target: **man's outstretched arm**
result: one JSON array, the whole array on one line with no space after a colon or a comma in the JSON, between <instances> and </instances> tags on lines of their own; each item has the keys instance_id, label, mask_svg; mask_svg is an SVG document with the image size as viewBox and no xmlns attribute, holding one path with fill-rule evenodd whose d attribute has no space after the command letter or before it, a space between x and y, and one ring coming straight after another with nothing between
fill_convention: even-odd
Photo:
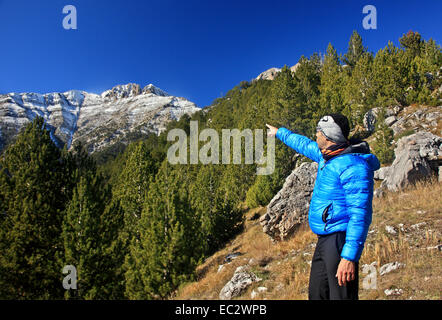
<instances>
[{"instance_id":1,"label":"man's outstretched arm","mask_svg":"<svg viewBox=\"0 0 442 320\"><path fill-rule=\"evenodd\" d=\"M321 152L316 142L304 136L294 133L287 129L283 127L277 128L267 124L266 125L270 130L269 135L274 135L285 144L299 153L307 157L313 161L318 162L321 160L322 156Z\"/></svg>"}]
</instances>

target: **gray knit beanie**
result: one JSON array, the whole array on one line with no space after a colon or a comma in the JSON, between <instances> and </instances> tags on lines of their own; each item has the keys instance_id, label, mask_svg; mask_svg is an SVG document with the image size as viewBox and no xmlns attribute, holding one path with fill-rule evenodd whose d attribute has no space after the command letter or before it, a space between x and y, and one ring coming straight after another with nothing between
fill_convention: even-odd
<instances>
[{"instance_id":1,"label":"gray knit beanie","mask_svg":"<svg viewBox=\"0 0 442 320\"><path fill-rule=\"evenodd\" d=\"M350 129L349 128L349 124L348 120L345 116L338 114L332 114L324 116L320 119L317 126L317 130L321 132L327 139L332 141L336 143L344 143L348 142L348 137Z\"/></svg>"}]
</instances>

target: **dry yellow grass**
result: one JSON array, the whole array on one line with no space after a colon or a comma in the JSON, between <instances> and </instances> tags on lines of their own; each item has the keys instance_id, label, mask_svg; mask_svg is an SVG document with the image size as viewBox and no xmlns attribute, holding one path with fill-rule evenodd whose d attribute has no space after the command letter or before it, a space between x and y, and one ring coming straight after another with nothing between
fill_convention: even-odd
<instances>
[{"instance_id":1,"label":"dry yellow grass","mask_svg":"<svg viewBox=\"0 0 442 320\"><path fill-rule=\"evenodd\" d=\"M436 247L441 244L442 224L442 184L434 181L419 184L404 191L396 193L387 193L385 197L373 200L373 220L360 263L360 299L441 299L442 285L442 253ZM252 271L263 280L250 286L238 299L251 299L251 292L260 286L267 287L267 292L257 294L255 299L286 300L308 298L308 284L311 260L317 238L310 230L307 224L301 226L292 238L284 242L273 243L269 237L263 233L258 221L247 219L256 213L263 214L267 208L255 208L248 212L244 231L223 248L205 261L197 270L198 281L181 286L172 299L218 299L219 292L230 279L237 267L250 263ZM365 276L361 271L364 264L370 264L377 261L376 289L364 289L363 281ZM379 276L379 268L384 264L398 261L406 266L383 276ZM233 252L242 252L240 256L224 266L219 273L218 268L226 255ZM402 295L393 297L385 296L384 289L402 289ZM384 229L387 225L395 228L397 234L390 234Z\"/></svg>"},{"instance_id":2,"label":"dry yellow grass","mask_svg":"<svg viewBox=\"0 0 442 320\"><path fill-rule=\"evenodd\" d=\"M402 192L394 193L387 193L383 199L375 199L373 206L373 221L371 229L376 231L368 237L361 260L361 264L377 261L378 267L386 263L398 261L407 265L402 269L383 276L377 276L378 290L361 290L361 297L368 299L385 299L384 289L402 288L403 294L395 299L441 299L442 287L442 255L437 246L441 245L442 223L442 184L435 181L429 182L422 182ZM397 234L390 234L385 230L386 225L394 227ZM403 232L399 224L403 224Z\"/></svg>"}]
</instances>

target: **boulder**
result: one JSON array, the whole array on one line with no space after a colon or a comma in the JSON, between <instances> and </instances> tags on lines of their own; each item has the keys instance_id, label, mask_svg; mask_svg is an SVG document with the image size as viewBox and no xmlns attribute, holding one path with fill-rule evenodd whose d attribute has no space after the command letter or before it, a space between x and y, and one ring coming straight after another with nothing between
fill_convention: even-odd
<instances>
[{"instance_id":1,"label":"boulder","mask_svg":"<svg viewBox=\"0 0 442 320\"><path fill-rule=\"evenodd\" d=\"M242 292L254 282L261 281L263 279L258 278L255 274L247 270L247 267L241 266L236 269L233 276L229 282L223 287L219 294L219 298L223 300L229 300L240 295Z\"/></svg>"},{"instance_id":2,"label":"boulder","mask_svg":"<svg viewBox=\"0 0 442 320\"><path fill-rule=\"evenodd\" d=\"M397 232L393 226L386 225L385 228L386 232L390 234L395 235L397 234Z\"/></svg>"},{"instance_id":3,"label":"boulder","mask_svg":"<svg viewBox=\"0 0 442 320\"><path fill-rule=\"evenodd\" d=\"M439 134L437 131L438 124L442 118L442 106L428 108L422 107L416 110L414 105L404 108L404 109L400 116L397 116L397 121L392 122L390 125L395 135L399 135L407 132L408 131L420 132L423 131L431 131L434 133Z\"/></svg>"},{"instance_id":4,"label":"boulder","mask_svg":"<svg viewBox=\"0 0 442 320\"><path fill-rule=\"evenodd\" d=\"M372 108L364 115L363 122L364 129L370 133L373 133L375 129L376 119L379 108Z\"/></svg>"},{"instance_id":5,"label":"boulder","mask_svg":"<svg viewBox=\"0 0 442 320\"><path fill-rule=\"evenodd\" d=\"M395 116L390 116L385 119L385 124L388 126L390 126L397 121L397 117Z\"/></svg>"},{"instance_id":6,"label":"boulder","mask_svg":"<svg viewBox=\"0 0 442 320\"><path fill-rule=\"evenodd\" d=\"M387 175L388 175L388 170L389 172L390 167L383 167L374 172L374 179L377 180L384 180Z\"/></svg>"},{"instance_id":7,"label":"boulder","mask_svg":"<svg viewBox=\"0 0 442 320\"><path fill-rule=\"evenodd\" d=\"M384 294L387 296L399 296L403 294L403 290L399 288L400 289L395 288L397 289L386 289L384 290Z\"/></svg>"},{"instance_id":8,"label":"boulder","mask_svg":"<svg viewBox=\"0 0 442 320\"><path fill-rule=\"evenodd\" d=\"M395 149L395 159L393 163L389 168L385 177L380 187L392 191L398 191L411 184L435 174L442 160L442 138L431 133L427 132L420 132L404 137L399 140Z\"/></svg>"},{"instance_id":9,"label":"boulder","mask_svg":"<svg viewBox=\"0 0 442 320\"><path fill-rule=\"evenodd\" d=\"M371 109L364 115L363 122L364 129L370 133L374 133L376 124L378 114L381 110L381 108L380 107L376 107ZM385 123L389 126L390 126L398 120L397 116L401 110L401 106L391 106L387 108L386 107L385 119Z\"/></svg>"},{"instance_id":10,"label":"boulder","mask_svg":"<svg viewBox=\"0 0 442 320\"><path fill-rule=\"evenodd\" d=\"M424 131L431 131L434 133L438 134L437 129L436 129L442 118L442 106L433 107L418 106L417 110L416 105L411 105L404 108L400 106L390 106L385 109L385 122L393 131L395 135L405 134L411 131L417 132ZM379 113L382 109L380 107L376 107L369 110L363 117L363 127L370 134L374 132L376 128L376 124Z\"/></svg>"},{"instance_id":11,"label":"boulder","mask_svg":"<svg viewBox=\"0 0 442 320\"><path fill-rule=\"evenodd\" d=\"M282 240L286 239L292 235L298 226L300 226L307 218L311 197L315 182L318 167L317 163L303 163L290 174L286 179L282 188L269 203L267 207L267 212L259 219L264 232L270 236L273 240Z\"/></svg>"},{"instance_id":12,"label":"boulder","mask_svg":"<svg viewBox=\"0 0 442 320\"><path fill-rule=\"evenodd\" d=\"M223 262L225 263L229 263L233 260L240 256L241 255L243 254L240 252L234 252L229 254L225 257Z\"/></svg>"},{"instance_id":13,"label":"boulder","mask_svg":"<svg viewBox=\"0 0 442 320\"><path fill-rule=\"evenodd\" d=\"M404 268L405 266L405 264L398 262L394 262L392 263L388 263L382 266L381 267L379 271L380 275L382 276L386 274L396 270L400 268Z\"/></svg>"}]
</instances>

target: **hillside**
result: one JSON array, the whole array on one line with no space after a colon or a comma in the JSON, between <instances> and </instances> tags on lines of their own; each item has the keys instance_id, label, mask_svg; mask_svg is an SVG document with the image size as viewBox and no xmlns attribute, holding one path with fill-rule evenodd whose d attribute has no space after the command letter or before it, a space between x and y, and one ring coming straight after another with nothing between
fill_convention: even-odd
<instances>
[{"instance_id":1,"label":"hillside","mask_svg":"<svg viewBox=\"0 0 442 320\"><path fill-rule=\"evenodd\" d=\"M253 291L257 298L280 299L305 298L315 235L289 215L288 231L298 231L291 240L273 245L259 222L269 204L285 186L289 176L304 165L306 159L280 142L274 144L275 171L268 175L256 175L258 164L205 162L172 164L168 157L178 143L167 138L173 128L191 145L182 151L182 155L215 154L201 135L193 141L192 127L197 121L199 129L220 137L225 129L265 132L266 124L285 128L314 139L318 120L327 113L342 113L348 117L355 136L367 140L383 166L378 175L383 185L376 185L375 198L375 219L362 263L369 265L376 261L380 272L388 262L405 264L400 281L385 284L379 276L379 289L360 294L362 298L383 298L384 290L394 286L402 290L401 298L420 297L439 298L439 289L414 292L416 278L418 288L426 282L417 277L417 270L423 269L429 285L440 287L440 279L435 277L439 251L409 249L407 239L425 247L435 247L440 236L440 185L436 184L406 193L412 196L389 194L391 190L430 175L442 175L441 103L442 99L442 49L433 39L423 40L418 32L405 33L399 40L401 47L396 47L392 42L374 54L363 46L361 37L356 31L351 35L347 52L342 55L329 43L326 54L314 53L309 57L301 56L294 71L286 65L270 80L242 81L223 96L215 99L209 108L199 113L191 102L172 96L150 85L142 89L137 85L118 86L99 95L90 95L79 92L41 95L0 95L0 139L16 134L15 124L24 127L28 115L35 118L0 155L0 299L167 299L171 297L217 299L221 290L238 267L249 263L254 275L245 281L257 281L238 297L250 299ZM66 292L60 284L60 271L67 265L77 266L78 292ZM71 150L60 150L56 137L63 132ZM269 230L288 220L268 219ZM87 146L84 150L72 144L77 138ZM275 214L288 210L289 206L275 206ZM271 144L264 141L261 147L269 153ZM311 193L305 190L298 194L309 197ZM237 155L234 142L228 147ZM251 150L241 148L241 157ZM415 267L424 260L429 266ZM401 222L405 233L399 238ZM241 207L256 208L245 212ZM243 267L237 274L244 276ZM418 211L430 213L413 215Z\"/></svg>"},{"instance_id":2,"label":"hillside","mask_svg":"<svg viewBox=\"0 0 442 320\"><path fill-rule=\"evenodd\" d=\"M441 243L442 225L441 207L442 183L434 180L426 183L420 183L401 192L389 192L382 198L375 198L373 205L373 219L363 254L360 261L360 299L441 299L442 285ZM245 230L231 241L223 248L204 261L197 269L198 281L183 285L175 294L173 299L219 299L219 294L224 285L231 279L236 267L248 265L251 271L263 280L251 284L237 299L307 299L310 264L316 241L316 237L305 223L292 238L286 241L275 243L264 233L256 217L266 212L265 206L249 210L246 215ZM376 289L364 289L364 279L370 272L363 274L363 265L377 263ZM382 266L399 261L400 268L381 276L379 272ZM235 253L240 253L237 257L226 264L226 256ZM394 295L395 288L400 295ZM389 292L384 290L392 290L393 295Z\"/></svg>"}]
</instances>

